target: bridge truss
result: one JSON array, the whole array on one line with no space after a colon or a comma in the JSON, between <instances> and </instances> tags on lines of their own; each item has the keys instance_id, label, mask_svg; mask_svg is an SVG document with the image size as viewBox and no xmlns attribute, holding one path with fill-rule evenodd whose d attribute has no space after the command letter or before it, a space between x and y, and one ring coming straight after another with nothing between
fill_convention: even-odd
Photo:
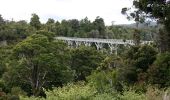
<instances>
[{"instance_id":1,"label":"bridge truss","mask_svg":"<svg viewBox=\"0 0 170 100\"><path fill-rule=\"evenodd\" d=\"M121 45L127 46L134 45L135 45L133 41L134 40L130 40L116 39L107 39L91 38L85 38L69 37L55 37L55 39L62 40L66 42L70 47L75 47L73 46L77 47L81 45L90 46L92 46L92 44L96 44L95 45L97 49L98 50L102 50L100 49L104 48L105 43L106 44L106 46L107 44L110 49L110 53L113 53L114 50L116 55L117 55L118 46ZM149 44L153 42L154 41L141 41L141 44Z\"/></svg>"}]
</instances>

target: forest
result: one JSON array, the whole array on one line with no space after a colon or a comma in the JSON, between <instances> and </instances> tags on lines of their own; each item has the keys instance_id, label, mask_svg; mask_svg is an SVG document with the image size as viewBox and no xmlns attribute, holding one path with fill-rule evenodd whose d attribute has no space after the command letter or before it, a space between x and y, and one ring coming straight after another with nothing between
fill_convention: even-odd
<instances>
[{"instance_id":1,"label":"forest","mask_svg":"<svg viewBox=\"0 0 170 100\"><path fill-rule=\"evenodd\" d=\"M136 9L132 12L130 8L122 8L121 13L130 20L134 20L136 23L136 27L130 27L122 25L111 25L109 26L105 25L104 19L98 16L94 21L91 21L86 17L80 20L74 19L58 21L51 18L50 17L46 23L41 23L38 15L34 12L31 16L30 23L24 20L16 21L3 19L3 15L0 15L0 100L170 100L170 1L164 0L134 0L133 5ZM70 37L91 38L114 39L132 40L136 45L126 47L121 45L117 55L109 53L107 48L103 50L96 50L95 46L90 47L82 45L76 48L70 48L66 42L53 38L60 36ZM155 20L159 23L155 26L150 26L146 21L150 19ZM142 40L154 42L150 44L140 44ZM146 27L139 28L140 22Z\"/></svg>"}]
</instances>

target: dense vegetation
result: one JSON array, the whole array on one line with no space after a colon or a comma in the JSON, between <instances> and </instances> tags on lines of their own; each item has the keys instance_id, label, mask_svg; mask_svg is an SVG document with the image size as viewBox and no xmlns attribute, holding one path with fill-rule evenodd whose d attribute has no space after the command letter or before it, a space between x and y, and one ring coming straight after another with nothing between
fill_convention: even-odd
<instances>
[{"instance_id":1,"label":"dense vegetation","mask_svg":"<svg viewBox=\"0 0 170 100\"><path fill-rule=\"evenodd\" d=\"M165 0L150 0L150 2L146 2L146 0L134 0L134 6L136 7L136 11L128 15L128 8L122 8L122 14L126 14L128 18L135 19L136 22L144 22L144 15L151 15L146 17L157 19L161 23L161 27L130 28L130 27L114 25L110 26L106 26L102 18L97 17L92 23L87 17L81 20L74 19L68 20L63 20L59 22L49 18L46 23L40 23L38 15L34 14L33 13L29 23L23 20L21 21L9 21L0 16L0 100L169 100L170 74L170 48L169 44L170 42L169 33L170 35L169 27L170 23L169 19L169 2ZM127 47L121 46L118 55L108 53L107 46L105 50L97 51L94 46L88 47L82 45L76 48L70 48L65 42L53 39L56 36L79 37L101 38L129 39L134 39L135 45ZM140 40L154 40L153 44L140 45ZM161 7L164 12L163 14L162 11L158 12ZM148 5L154 5L152 6L146 6Z\"/></svg>"}]
</instances>

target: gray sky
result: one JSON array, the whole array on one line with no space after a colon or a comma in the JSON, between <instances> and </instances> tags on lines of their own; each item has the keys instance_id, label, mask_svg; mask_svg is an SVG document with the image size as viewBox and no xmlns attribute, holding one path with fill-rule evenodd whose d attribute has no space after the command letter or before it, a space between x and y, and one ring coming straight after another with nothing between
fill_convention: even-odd
<instances>
[{"instance_id":1,"label":"gray sky","mask_svg":"<svg viewBox=\"0 0 170 100\"><path fill-rule=\"evenodd\" d=\"M46 22L48 18L52 18L56 20L60 21L63 19L80 19L78 20L85 18L86 16L92 21L98 16L104 18L106 25L111 25L111 21L115 21L115 24L125 24L132 23L127 20L126 17L121 14L121 9L124 7L130 7L132 4L132 0L0 0L1 1L0 6L0 14L4 17L2 18L10 20L12 19L17 21L20 20L25 20L29 22L31 17L31 14L34 13L38 14L40 18L41 22Z\"/></svg>"}]
</instances>

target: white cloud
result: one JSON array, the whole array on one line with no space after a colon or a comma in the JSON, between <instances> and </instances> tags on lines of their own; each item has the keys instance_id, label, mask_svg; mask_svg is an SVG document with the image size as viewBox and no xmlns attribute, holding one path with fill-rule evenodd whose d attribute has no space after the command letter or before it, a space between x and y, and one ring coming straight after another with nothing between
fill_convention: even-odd
<instances>
[{"instance_id":1,"label":"white cloud","mask_svg":"<svg viewBox=\"0 0 170 100\"><path fill-rule=\"evenodd\" d=\"M50 17L50 18L54 18L55 20L70 19L76 18L77 19L81 19L86 17L87 16L90 20L94 20L96 17L97 16L104 18L105 22L107 25L111 24L112 21L115 21L116 24L120 24L129 23L131 22L128 22L125 16L121 15L121 8L126 7L130 7L132 3L132 0L1 0L0 7L0 14L6 19L7 19L11 20L12 18L15 20L25 20L29 21L32 13L35 13L39 15L41 21L44 22Z\"/></svg>"}]
</instances>

